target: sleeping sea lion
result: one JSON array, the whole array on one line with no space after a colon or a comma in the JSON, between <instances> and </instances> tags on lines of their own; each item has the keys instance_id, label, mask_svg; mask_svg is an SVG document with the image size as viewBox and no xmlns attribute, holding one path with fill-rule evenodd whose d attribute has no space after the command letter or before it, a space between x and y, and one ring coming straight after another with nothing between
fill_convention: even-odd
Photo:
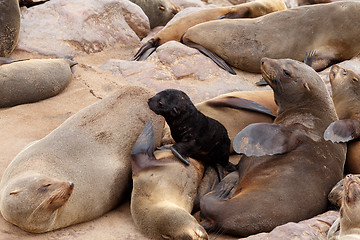
<instances>
[{"instance_id":1,"label":"sleeping sea lion","mask_svg":"<svg viewBox=\"0 0 360 240\"><path fill-rule=\"evenodd\" d=\"M178 157L184 163L189 164L187 157L191 157L203 162L207 166L212 166L217 168L219 173L223 171L218 168L221 166L229 171L234 169L234 166L229 162L230 140L228 136L227 131L223 125L217 121L204 115L198 111L188 96L182 91L174 89L167 89L158 93L153 97L148 100L148 104L151 110L164 117L171 130L171 135L176 142L170 148L174 155Z\"/></svg>"},{"instance_id":2,"label":"sleeping sea lion","mask_svg":"<svg viewBox=\"0 0 360 240\"><path fill-rule=\"evenodd\" d=\"M257 123L246 126L234 139L234 150L239 153L245 154L239 161L238 170L229 174L216 186L214 190L200 199L201 214L207 219L203 224L206 230L213 231L220 229L225 233L237 236L246 236L262 232L270 231L277 226L290 222L297 222L312 217L327 210L327 196L331 189L342 177L346 151L346 145L332 143L323 139L323 133L330 122L338 119L331 99L324 83L318 74L309 65L290 59L282 59L276 60L263 58L261 63L262 75L274 92L274 97L278 107L278 114L273 124L265 123Z\"/></svg>"},{"instance_id":3,"label":"sleeping sea lion","mask_svg":"<svg viewBox=\"0 0 360 240\"><path fill-rule=\"evenodd\" d=\"M0 107L10 107L21 104L37 102L38 101L55 96L64 90L70 81L72 76L71 68L78 63L68 59L33 59L29 60L23 59L10 59L2 58L2 61L0 58L0 86L1 84L0 93Z\"/></svg>"},{"instance_id":4,"label":"sleeping sea lion","mask_svg":"<svg viewBox=\"0 0 360 240\"><path fill-rule=\"evenodd\" d=\"M154 137L151 122L148 122L144 128L132 150L132 165L133 187L131 198L131 212L133 220L143 234L152 239L178 239L201 240L208 239L207 233L203 228L191 214L193 203L197 193L197 188L203 174L204 169L200 162L190 158L190 165L186 166L177 161L175 156L168 150L159 150L154 152Z\"/></svg>"},{"instance_id":5,"label":"sleeping sea lion","mask_svg":"<svg viewBox=\"0 0 360 240\"><path fill-rule=\"evenodd\" d=\"M231 73L231 69L224 61L234 67L250 72L259 73L261 58L265 56L278 59L283 58L289 58L301 61L305 53L310 50L316 51L312 66L317 71L337 62L352 58L360 52L360 41L356 40L360 32L360 1L348 1L316 5L304 6L276 12L254 19L239 19L216 21L211 21L199 24L188 29L181 39L185 44L198 49L213 59L218 65ZM343 27L339 28L336 23L341 23Z\"/></svg>"},{"instance_id":6,"label":"sleeping sea lion","mask_svg":"<svg viewBox=\"0 0 360 240\"><path fill-rule=\"evenodd\" d=\"M282 0L256 0L256 1L233 6L201 9L200 10L184 16L170 22L152 38L148 42L143 45L132 59L133 60L145 60L158 47L166 42L173 40L180 41L182 35L191 27L201 23L221 18L254 18L276 11L287 9L286 6ZM152 49L152 52L147 50Z\"/></svg>"},{"instance_id":7,"label":"sleeping sea lion","mask_svg":"<svg viewBox=\"0 0 360 240\"><path fill-rule=\"evenodd\" d=\"M360 141L357 140L360 136L360 76L352 71L347 69L341 68L338 64L331 67L329 75L332 92L332 96L339 120L331 124L325 132L324 135L325 139L334 142L348 142L347 158L345 166L346 173L360 173Z\"/></svg>"},{"instance_id":8,"label":"sleeping sea lion","mask_svg":"<svg viewBox=\"0 0 360 240\"><path fill-rule=\"evenodd\" d=\"M176 14L179 12L179 8L172 3L171 1L167 0L129 0L139 6L142 9L149 19L151 29L152 28L154 28L158 26L165 26L174 16Z\"/></svg>"},{"instance_id":9,"label":"sleeping sea lion","mask_svg":"<svg viewBox=\"0 0 360 240\"><path fill-rule=\"evenodd\" d=\"M56 129L42 139L29 145L14 158L5 171L0 182L0 210L2 215L6 220L28 232L41 233L97 218L115 207L125 196L130 187L131 175L131 149L146 122L150 119L154 124L154 133L156 137L156 145L160 143L161 132L164 122L161 118L148 109L146 101L153 93L141 87L129 86L124 86L116 93L82 110L71 117Z\"/></svg>"},{"instance_id":10,"label":"sleeping sea lion","mask_svg":"<svg viewBox=\"0 0 360 240\"><path fill-rule=\"evenodd\" d=\"M360 239L360 214L359 216L360 208L360 181L359 177L349 174L344 178L343 183L343 190L341 195L342 197L340 212L340 216L334 223L331 227L328 233L327 238L329 240L353 240Z\"/></svg>"},{"instance_id":11,"label":"sleeping sea lion","mask_svg":"<svg viewBox=\"0 0 360 240\"><path fill-rule=\"evenodd\" d=\"M19 0L4 0L0 2L0 57L8 57L12 53L15 48L17 44L19 35L20 27L20 15Z\"/></svg>"}]
</instances>

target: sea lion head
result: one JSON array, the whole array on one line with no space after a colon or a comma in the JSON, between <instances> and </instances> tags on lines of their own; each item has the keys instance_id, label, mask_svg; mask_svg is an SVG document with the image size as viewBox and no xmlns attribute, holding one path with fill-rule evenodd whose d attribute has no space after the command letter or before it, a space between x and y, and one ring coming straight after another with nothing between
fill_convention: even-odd
<instances>
[{"instance_id":1,"label":"sea lion head","mask_svg":"<svg viewBox=\"0 0 360 240\"><path fill-rule=\"evenodd\" d=\"M359 211L360 213L360 179L356 176L349 174L344 179L344 187L342 199L342 203L340 211L341 224L341 228L345 227L350 229L353 225L358 227L360 223L360 218L358 214Z\"/></svg>"},{"instance_id":2,"label":"sea lion head","mask_svg":"<svg viewBox=\"0 0 360 240\"><path fill-rule=\"evenodd\" d=\"M188 96L182 91L174 89L168 89L158 93L153 97L148 100L148 104L151 110L155 112L156 114L164 116L167 121L170 119L175 119L181 116L185 115L190 114L194 111L197 111L195 107Z\"/></svg>"},{"instance_id":3,"label":"sea lion head","mask_svg":"<svg viewBox=\"0 0 360 240\"><path fill-rule=\"evenodd\" d=\"M316 71L306 64L292 59L276 59L262 58L261 63L261 69L262 75L265 80L270 86L274 92L275 101L279 108L278 112L279 114L286 109L294 107L308 106L321 107L330 106L327 104L332 103L324 83Z\"/></svg>"},{"instance_id":4,"label":"sea lion head","mask_svg":"<svg viewBox=\"0 0 360 240\"><path fill-rule=\"evenodd\" d=\"M0 207L1 213L6 220L17 225L25 230L33 232L43 232L54 224L61 211L62 208L69 199L72 193L74 186L72 182L58 180L46 177L38 174L34 174L27 172L27 174L23 174L19 177L15 178L4 187L1 191L1 198Z\"/></svg>"},{"instance_id":5,"label":"sea lion head","mask_svg":"<svg viewBox=\"0 0 360 240\"><path fill-rule=\"evenodd\" d=\"M330 70L329 76L331 85L332 93L332 97L338 113L340 119L348 118L355 113L360 112L357 108L356 102L360 101L360 76L351 70L345 69L337 65L333 65Z\"/></svg>"}]
</instances>

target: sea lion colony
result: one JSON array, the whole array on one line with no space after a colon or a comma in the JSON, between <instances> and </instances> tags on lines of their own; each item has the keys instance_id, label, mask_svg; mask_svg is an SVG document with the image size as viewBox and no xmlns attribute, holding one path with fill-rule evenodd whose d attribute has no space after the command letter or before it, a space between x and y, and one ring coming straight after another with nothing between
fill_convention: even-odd
<instances>
[{"instance_id":1,"label":"sea lion colony","mask_svg":"<svg viewBox=\"0 0 360 240\"><path fill-rule=\"evenodd\" d=\"M332 17L332 24L345 21L358 31L357 22L344 17L357 18L360 2L341 2L286 10L270 8L269 12L281 10L261 17L250 20L238 19L216 20L186 28L182 40L186 44L199 49L223 65L222 57L236 68L241 66L230 62L241 58L245 59L247 71L254 72L260 69L265 80L270 86L274 95L262 92L252 92L256 95L227 94L195 106L216 123L216 127L211 127L216 133L224 132L219 148L203 141L197 142L188 137L184 138L179 142L192 142L183 152L176 151L177 136L171 152L161 148L154 152L154 148L160 145L160 136L164 120L150 111L158 113L152 102L169 107L177 121L186 114L162 99L154 99L155 93L141 87L125 87L116 94L79 112L44 138L28 146L15 157L3 176L0 185L0 211L5 219L29 232L46 232L96 218L113 208L124 196L132 173L133 184L131 206L134 221L145 236L155 239L208 239L207 231L218 231L235 236L246 236L265 231L270 231L277 226L292 221L301 221L327 210L327 196L334 185L343 178L347 144L342 143L359 137L360 127L356 105L359 95L357 91L359 76L348 70L333 65L329 75L332 88L332 101L321 78L311 67L318 70L334 63L356 56L360 50L356 31L337 28L338 32L326 27L322 33L316 26L323 23L319 20L312 21L312 16L325 14ZM215 43L225 44L219 37L227 29L226 25L246 28L249 34L245 36L234 36L235 39L253 38L250 33L275 25L280 40L270 50L256 53L231 51L235 49L251 50L249 44L238 46L233 42L228 42L219 50L200 42L209 38ZM358 218L352 212L359 208L354 203L359 193L357 179L347 175L343 185L344 190L333 190L329 197L331 201L340 205L342 214L335 230L340 226L340 236L355 235L360 236L356 228L345 219L344 215ZM227 167L232 146L236 152L242 154L235 170L228 174L200 198L201 223L191 215L198 187L204 174L204 165ZM6 40L0 43L1 57L8 57L15 47L18 38L19 22L18 0L0 6L5 7L9 17L0 17L0 29L11 29L11 34L1 30L0 36ZM190 154L201 143L211 148L201 151L224 153L226 158L212 157L204 161L198 154ZM285 22L279 20L293 16L296 20L304 12L308 15L293 28L279 26ZM15 67L9 74L19 73L14 65L28 62L1 58L0 65ZM315 33L310 41L307 31L299 31L293 34L296 38L287 38L290 29L296 30L303 25ZM348 151L347 171L358 171L356 159L349 160L351 146ZM317 52L305 64L297 61L311 50ZM195 139L209 135L209 127L204 130L196 130ZM189 129L170 125L170 133L178 131L188 133ZM183 118L192 125L199 125L209 120L191 120ZM43 99L37 98L3 106L10 106ZM188 166L175 159L189 157ZM67 79L70 69L54 68L66 74ZM210 37L218 26L224 30ZM71 67L73 62L59 58L58 62L66 62ZM294 41L303 43L302 47L294 47ZM131 110L122 108L131 101ZM234 55L221 54L229 49ZM106 168L108 160L115 165ZM94 163L93 167L86 163L89 159ZM50 62L34 64L49 66ZM267 44L263 44L255 47L261 49ZM222 10L217 10L221 14L229 13ZM30 88L24 85L15 89ZM66 80L58 90L66 86ZM192 101L186 99L186 107ZM276 108L278 116L273 120ZM283 43L290 44L282 49ZM279 60L267 58L276 56ZM172 37L165 34L164 39Z\"/></svg>"}]
</instances>

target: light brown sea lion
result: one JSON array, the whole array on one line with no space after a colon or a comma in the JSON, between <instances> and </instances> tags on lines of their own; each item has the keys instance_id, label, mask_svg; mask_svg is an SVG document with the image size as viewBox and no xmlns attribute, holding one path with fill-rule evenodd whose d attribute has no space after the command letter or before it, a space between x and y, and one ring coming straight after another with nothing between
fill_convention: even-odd
<instances>
[{"instance_id":1,"label":"light brown sea lion","mask_svg":"<svg viewBox=\"0 0 360 240\"><path fill-rule=\"evenodd\" d=\"M170 150L159 150L154 152L154 137L151 122L148 122L144 128L132 150L132 165L133 187L131 199L131 212L133 220L143 234L152 239L178 239L201 240L208 239L207 233L191 214L195 197L197 193L197 188L203 174L204 168L199 162L191 158L189 167L183 164L177 160Z\"/></svg>"},{"instance_id":2,"label":"light brown sea lion","mask_svg":"<svg viewBox=\"0 0 360 240\"><path fill-rule=\"evenodd\" d=\"M136 55L131 60L144 60L159 46L171 40L180 41L182 35L191 27L201 23L217 19L218 18L255 18L272 12L286 9L286 6L282 0L255 0L257 1L226 7L210 8L206 8L184 16L168 24L152 38L140 48ZM152 51L145 53L148 49L152 49Z\"/></svg>"},{"instance_id":3,"label":"light brown sea lion","mask_svg":"<svg viewBox=\"0 0 360 240\"><path fill-rule=\"evenodd\" d=\"M328 129L324 132L324 138L333 142L348 142L348 149L345 167L346 172L351 173L360 173L360 141L357 140L360 136L360 76L354 72L350 70L342 68L335 64L330 70L329 76L332 90L332 96L339 120L329 125Z\"/></svg>"},{"instance_id":4,"label":"light brown sea lion","mask_svg":"<svg viewBox=\"0 0 360 240\"><path fill-rule=\"evenodd\" d=\"M36 102L56 95L63 91L70 81L72 76L71 67L77 64L77 63L69 59L34 59L30 60L11 60L4 62L7 64L0 65L0 86L1 84L0 93L0 107L10 107L21 104Z\"/></svg>"},{"instance_id":5,"label":"light brown sea lion","mask_svg":"<svg viewBox=\"0 0 360 240\"><path fill-rule=\"evenodd\" d=\"M2 0L0 3L0 57L8 57L16 47L18 40L20 28L20 15L19 0Z\"/></svg>"},{"instance_id":6,"label":"light brown sea lion","mask_svg":"<svg viewBox=\"0 0 360 240\"><path fill-rule=\"evenodd\" d=\"M273 124L261 123L252 124L243 129L236 137L234 141L234 151L245 154L239 161L238 170L229 174L216 186L214 190L200 199L201 214L208 220L203 223L206 230L214 230L220 229L225 233L237 236L245 236L271 230L277 226L290 222L297 222L312 217L327 210L327 196L331 189L342 177L346 151L346 144L336 144L323 140L323 133L330 122L336 120L337 116L331 99L324 83L318 74L310 67L303 63L289 59L282 59L276 60L264 58L261 63L263 76L273 90L275 101L278 106L278 114Z\"/></svg>"},{"instance_id":7,"label":"light brown sea lion","mask_svg":"<svg viewBox=\"0 0 360 240\"><path fill-rule=\"evenodd\" d=\"M169 20L170 21L173 18L175 14L179 12L180 9L171 2L172 1L166 0L129 0L139 6L140 6L149 19L151 29L152 28L154 28L158 26L165 26Z\"/></svg>"},{"instance_id":8,"label":"light brown sea lion","mask_svg":"<svg viewBox=\"0 0 360 240\"><path fill-rule=\"evenodd\" d=\"M149 110L146 101L153 93L141 87L129 86L124 86L117 93L94 104L82 110L71 117L47 136L27 147L16 156L4 172L0 185L0 210L3 217L9 222L18 226L26 231L38 233L45 232L97 218L118 205L125 196L130 187L131 175L131 149L146 122L151 119L154 124L155 142L159 143L164 121Z\"/></svg>"},{"instance_id":9,"label":"light brown sea lion","mask_svg":"<svg viewBox=\"0 0 360 240\"><path fill-rule=\"evenodd\" d=\"M316 51L312 66L317 71L337 62L352 58L360 52L360 41L356 40L360 32L360 2L353 2L349 1L317 5L304 6L276 12L254 19L239 19L205 22L188 29L182 37L182 41L189 46L197 48L210 57L220 66L231 73L231 69L224 61L234 67L250 72L260 73L260 59L264 56L277 59L284 58L289 58L301 61L305 53L310 50ZM341 22L343 27L339 28L337 24Z\"/></svg>"},{"instance_id":10,"label":"light brown sea lion","mask_svg":"<svg viewBox=\"0 0 360 240\"><path fill-rule=\"evenodd\" d=\"M331 227L328 233L327 238L329 240L360 240L360 214L359 216L360 208L360 181L359 177L349 174L342 180L343 184L343 190L341 195L342 201L341 200L340 217L334 223Z\"/></svg>"}]
</instances>

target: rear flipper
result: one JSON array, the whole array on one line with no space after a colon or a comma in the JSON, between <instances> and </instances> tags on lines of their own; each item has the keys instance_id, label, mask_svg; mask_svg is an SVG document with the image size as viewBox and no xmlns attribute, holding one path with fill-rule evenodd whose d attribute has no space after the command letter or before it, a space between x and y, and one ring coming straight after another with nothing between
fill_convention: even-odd
<instances>
[{"instance_id":1,"label":"rear flipper","mask_svg":"<svg viewBox=\"0 0 360 240\"><path fill-rule=\"evenodd\" d=\"M342 120L339 120L332 123L327 128L324 133L324 139L332 141L333 143L346 142L360 137L360 120L358 119L346 119Z\"/></svg>"},{"instance_id":2,"label":"rear flipper","mask_svg":"<svg viewBox=\"0 0 360 240\"><path fill-rule=\"evenodd\" d=\"M159 41L152 38L140 48L133 58L129 59L132 61L142 61L147 59L156 49L159 45L158 42Z\"/></svg>"},{"instance_id":3,"label":"rear flipper","mask_svg":"<svg viewBox=\"0 0 360 240\"><path fill-rule=\"evenodd\" d=\"M231 74L236 75L236 72L220 57L216 54L212 52L204 47L198 44L189 41L183 44L193 48L197 49L202 53L213 60L217 65Z\"/></svg>"},{"instance_id":4,"label":"rear flipper","mask_svg":"<svg viewBox=\"0 0 360 240\"><path fill-rule=\"evenodd\" d=\"M10 58L0 57L0 66L6 64L10 64L14 62L29 60L30 59L14 59Z\"/></svg>"}]
</instances>

